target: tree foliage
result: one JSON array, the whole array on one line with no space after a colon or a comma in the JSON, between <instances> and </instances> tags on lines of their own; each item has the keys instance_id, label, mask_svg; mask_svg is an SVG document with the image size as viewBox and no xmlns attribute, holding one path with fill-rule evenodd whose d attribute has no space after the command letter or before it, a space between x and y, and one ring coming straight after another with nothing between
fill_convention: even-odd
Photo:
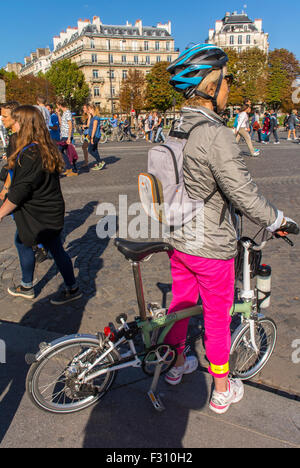
<instances>
[{"instance_id":1,"label":"tree foliage","mask_svg":"<svg viewBox=\"0 0 300 468\"><path fill-rule=\"evenodd\" d=\"M127 78L122 82L120 90L119 98L119 102L120 110L129 114L131 110L135 110L137 117L141 111L144 107L145 97L145 87L146 83L144 75L141 71L134 69L130 69Z\"/></svg>"},{"instance_id":2,"label":"tree foliage","mask_svg":"<svg viewBox=\"0 0 300 468\"><path fill-rule=\"evenodd\" d=\"M46 73L46 77L54 87L56 95L64 98L72 110L78 110L89 98L90 92L83 73L76 64L67 59L63 60L52 64L50 70Z\"/></svg>"},{"instance_id":3,"label":"tree foliage","mask_svg":"<svg viewBox=\"0 0 300 468\"><path fill-rule=\"evenodd\" d=\"M36 77L32 75L28 75L23 77L18 78L14 72L9 73L4 71L5 70L0 70L0 76L6 83L6 101L15 100L21 104L29 104L33 105L36 104L36 99L38 95L46 96L45 97L49 103L55 101L55 91L53 86L48 80L43 77Z\"/></svg>"},{"instance_id":4,"label":"tree foliage","mask_svg":"<svg viewBox=\"0 0 300 468\"><path fill-rule=\"evenodd\" d=\"M184 100L182 95L176 92L173 87L169 84L170 76L169 72L167 70L168 65L169 67L169 62L160 62L153 66L150 73L146 77L147 81L146 96L146 109L156 109L161 112L164 113L173 107L175 102L177 106L180 106Z\"/></svg>"},{"instance_id":5,"label":"tree foliage","mask_svg":"<svg viewBox=\"0 0 300 468\"><path fill-rule=\"evenodd\" d=\"M239 53L235 50L231 49L226 50L229 57L228 68L228 72L233 74L235 79L229 97L229 105L240 105L244 99L249 98L255 104L266 104L270 107L280 108L285 111L291 110L293 106L292 101L292 85L295 79L300 73L300 65L294 54L284 49L276 49L267 55L257 48L253 48Z\"/></svg>"}]
</instances>

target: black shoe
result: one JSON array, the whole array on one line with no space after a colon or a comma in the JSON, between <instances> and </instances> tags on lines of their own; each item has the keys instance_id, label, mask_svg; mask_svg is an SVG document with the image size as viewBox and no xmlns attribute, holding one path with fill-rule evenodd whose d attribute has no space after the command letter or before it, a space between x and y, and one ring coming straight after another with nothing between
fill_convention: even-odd
<instances>
[{"instance_id":1,"label":"black shoe","mask_svg":"<svg viewBox=\"0 0 300 468\"><path fill-rule=\"evenodd\" d=\"M13 296L16 297L21 297L26 299L31 300L35 298L34 290L33 286L32 288L26 288L21 285L17 286L12 286L8 288L8 293Z\"/></svg>"},{"instance_id":2,"label":"black shoe","mask_svg":"<svg viewBox=\"0 0 300 468\"><path fill-rule=\"evenodd\" d=\"M43 248L37 248L36 253L36 262L40 264L41 263L42 263L48 259L48 255L47 251Z\"/></svg>"},{"instance_id":3,"label":"black shoe","mask_svg":"<svg viewBox=\"0 0 300 468\"><path fill-rule=\"evenodd\" d=\"M75 288L77 289L71 290L65 290L57 294L55 298L50 300L50 303L54 305L60 305L80 299L83 295L81 291L80 292L79 287Z\"/></svg>"}]
</instances>

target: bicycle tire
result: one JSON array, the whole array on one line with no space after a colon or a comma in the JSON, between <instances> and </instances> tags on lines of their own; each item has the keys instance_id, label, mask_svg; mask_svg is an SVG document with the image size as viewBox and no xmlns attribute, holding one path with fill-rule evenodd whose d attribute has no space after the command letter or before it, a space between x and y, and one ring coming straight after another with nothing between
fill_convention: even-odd
<instances>
[{"instance_id":1,"label":"bicycle tire","mask_svg":"<svg viewBox=\"0 0 300 468\"><path fill-rule=\"evenodd\" d=\"M102 133L99 141L101 143L99 144L103 144L107 143L108 139L107 135Z\"/></svg>"},{"instance_id":2,"label":"bicycle tire","mask_svg":"<svg viewBox=\"0 0 300 468\"><path fill-rule=\"evenodd\" d=\"M26 388L31 400L36 406L45 411L58 414L68 414L77 412L87 408L97 403L108 391L114 382L117 372L115 371L109 372L95 379L92 384L78 390L78 394L82 393L82 399L69 395L73 392L70 386L70 382L75 385L71 378L67 379L66 373L70 371L76 365L70 366L79 352L86 348L96 352L99 347L99 341L95 338L79 338L71 340L68 339L59 346L47 352L40 361L36 362L31 366L26 379ZM59 364L59 375L53 379L53 375L50 368L49 378L51 378L51 383L46 382L43 386L42 374L45 369L47 373L47 365L56 359ZM115 363L119 361L119 354L114 349L106 358L106 365ZM68 364L62 368L62 362L63 358L62 353L67 351L71 352L71 356L67 358ZM79 350L74 355L75 347ZM99 379L104 379L101 384ZM47 395L50 391L48 400ZM94 368L91 372L95 372Z\"/></svg>"},{"instance_id":3,"label":"bicycle tire","mask_svg":"<svg viewBox=\"0 0 300 468\"><path fill-rule=\"evenodd\" d=\"M275 322L269 318L265 317L259 319L255 327L255 341L259 351L257 355L251 344L250 335L250 324L248 323L242 325L236 330L232 336L232 340L230 356L230 371L233 376L242 380L249 380L256 376L265 366L269 360L275 348L277 340L277 328Z\"/></svg>"}]
</instances>

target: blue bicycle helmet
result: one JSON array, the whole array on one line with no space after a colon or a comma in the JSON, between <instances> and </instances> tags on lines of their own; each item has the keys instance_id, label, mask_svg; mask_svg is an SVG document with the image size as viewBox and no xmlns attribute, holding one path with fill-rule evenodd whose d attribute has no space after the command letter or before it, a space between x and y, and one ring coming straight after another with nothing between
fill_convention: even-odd
<instances>
[{"instance_id":1,"label":"blue bicycle helmet","mask_svg":"<svg viewBox=\"0 0 300 468\"><path fill-rule=\"evenodd\" d=\"M228 56L224 51L215 45L207 44L198 44L184 51L168 68L168 70L171 74L170 84L179 92L183 93L186 99L188 99L195 95L197 95L213 101L215 112L217 109L217 99L223 79L223 67L228 63ZM216 91L215 96L210 96L197 90L197 88L203 79L214 70L222 70L219 82Z\"/></svg>"}]
</instances>

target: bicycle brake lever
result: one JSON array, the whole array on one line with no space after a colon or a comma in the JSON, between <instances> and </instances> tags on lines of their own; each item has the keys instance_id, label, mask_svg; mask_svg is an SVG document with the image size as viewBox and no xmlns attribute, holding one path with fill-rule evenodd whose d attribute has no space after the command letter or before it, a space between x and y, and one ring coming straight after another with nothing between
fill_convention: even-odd
<instances>
[{"instance_id":1,"label":"bicycle brake lever","mask_svg":"<svg viewBox=\"0 0 300 468\"><path fill-rule=\"evenodd\" d=\"M292 247L294 247L294 243L286 236L280 236L279 234L275 234L275 237L278 238L282 239L286 242Z\"/></svg>"}]
</instances>

